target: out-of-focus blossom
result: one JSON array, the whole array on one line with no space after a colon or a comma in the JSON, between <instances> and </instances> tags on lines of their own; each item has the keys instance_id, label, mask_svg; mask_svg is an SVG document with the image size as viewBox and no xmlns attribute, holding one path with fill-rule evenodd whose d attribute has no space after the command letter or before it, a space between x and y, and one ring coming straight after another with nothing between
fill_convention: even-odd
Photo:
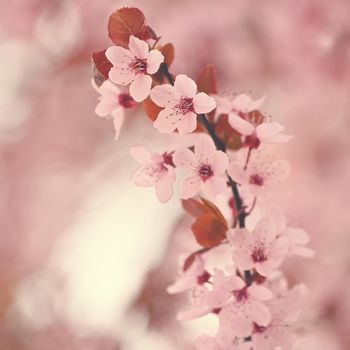
<instances>
[{"instance_id":1,"label":"out-of-focus blossom","mask_svg":"<svg viewBox=\"0 0 350 350\"><path fill-rule=\"evenodd\" d=\"M132 108L136 105L135 101L132 98L128 93L123 92L114 84L109 80L104 81L102 85L99 88L92 79L92 84L95 89L100 95L98 99L99 101L95 109L95 113L99 116L105 118L112 117L115 131L115 139L119 138L120 131L124 121L124 110Z\"/></svg>"},{"instance_id":2,"label":"out-of-focus blossom","mask_svg":"<svg viewBox=\"0 0 350 350\"><path fill-rule=\"evenodd\" d=\"M228 157L223 151L217 151L214 142L206 135L201 135L196 143L194 153L187 148L183 148L176 151L173 158L175 166L182 167L190 171L190 175L183 180L181 190L181 196L184 200L190 198L197 194L200 190L202 188L204 192L212 196L215 196L223 191L227 188L225 179L220 176L224 173L228 166Z\"/></svg>"},{"instance_id":3,"label":"out-of-focus blossom","mask_svg":"<svg viewBox=\"0 0 350 350\"><path fill-rule=\"evenodd\" d=\"M159 50L150 50L147 42L141 40L131 35L129 42L129 50L119 46L112 46L106 50L106 56L113 66L109 73L109 78L115 83L123 85L127 85L131 83L130 88L130 94L134 99L135 101L140 102L147 98L150 92L152 83L152 79L150 75L156 73L164 59L164 57Z\"/></svg>"},{"instance_id":4,"label":"out-of-focus blossom","mask_svg":"<svg viewBox=\"0 0 350 350\"><path fill-rule=\"evenodd\" d=\"M202 92L197 93L197 86L195 82L184 74L180 74L176 78L173 86L169 84L160 85L153 88L151 92L151 98L157 105L164 108L158 115L154 125L161 133L171 133L176 129L181 133L189 133L195 130L197 126L197 114L208 113L215 109L216 105L215 99Z\"/></svg>"},{"instance_id":5,"label":"out-of-focus blossom","mask_svg":"<svg viewBox=\"0 0 350 350\"><path fill-rule=\"evenodd\" d=\"M156 195L160 202L165 203L170 199L173 193L173 184L176 178L171 154L166 152L162 154L154 153L150 152L146 147L140 146L134 146L130 148L130 153L134 159L142 165L132 174L132 180L136 185L144 187L155 187Z\"/></svg>"}]
</instances>

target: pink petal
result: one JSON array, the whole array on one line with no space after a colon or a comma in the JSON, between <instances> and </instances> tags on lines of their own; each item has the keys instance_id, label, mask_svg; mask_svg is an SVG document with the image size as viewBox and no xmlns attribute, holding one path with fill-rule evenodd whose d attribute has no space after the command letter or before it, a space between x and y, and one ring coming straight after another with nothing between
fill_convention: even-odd
<instances>
[{"instance_id":1,"label":"pink petal","mask_svg":"<svg viewBox=\"0 0 350 350\"><path fill-rule=\"evenodd\" d=\"M128 64L132 61L133 57L129 50L119 46L111 46L113 47L109 47L106 51L105 54L107 58L112 64L113 66L118 65L128 66Z\"/></svg>"},{"instance_id":2,"label":"pink petal","mask_svg":"<svg viewBox=\"0 0 350 350\"><path fill-rule=\"evenodd\" d=\"M219 315L220 325L220 329L224 333L228 332L232 335L235 335L241 337L250 336L252 329L252 323L250 319L246 318L246 316L242 314L241 310L237 310L234 305L231 304L224 308L223 308ZM225 334L220 335L225 337Z\"/></svg>"},{"instance_id":3,"label":"pink petal","mask_svg":"<svg viewBox=\"0 0 350 350\"><path fill-rule=\"evenodd\" d=\"M230 113L228 119L228 121L231 127L240 133L245 136L251 135L255 130L254 126L247 121L233 113Z\"/></svg>"},{"instance_id":4,"label":"pink petal","mask_svg":"<svg viewBox=\"0 0 350 350\"><path fill-rule=\"evenodd\" d=\"M243 271L252 269L254 265L252 261L251 257L246 251L234 250L232 253L232 258L234 262L237 267L238 268Z\"/></svg>"},{"instance_id":5,"label":"pink petal","mask_svg":"<svg viewBox=\"0 0 350 350\"><path fill-rule=\"evenodd\" d=\"M216 148L214 143L210 137L208 135L202 134L203 135L199 136L195 145L195 154L199 162L207 162L211 163L216 153Z\"/></svg>"},{"instance_id":6,"label":"pink petal","mask_svg":"<svg viewBox=\"0 0 350 350\"><path fill-rule=\"evenodd\" d=\"M252 102L250 105L249 111L259 110L264 103L266 98L265 96L262 96L260 99L253 101Z\"/></svg>"},{"instance_id":7,"label":"pink petal","mask_svg":"<svg viewBox=\"0 0 350 350\"><path fill-rule=\"evenodd\" d=\"M147 42L141 40L136 37L131 35L129 39L129 48L131 52L136 58L145 59L146 59L149 51L149 47L147 43Z\"/></svg>"},{"instance_id":8,"label":"pink petal","mask_svg":"<svg viewBox=\"0 0 350 350\"><path fill-rule=\"evenodd\" d=\"M233 230L229 230L229 234L228 237L230 241L230 242L235 249L246 249L250 246L251 238L251 234L247 229L243 228L241 229L240 228Z\"/></svg>"},{"instance_id":9,"label":"pink petal","mask_svg":"<svg viewBox=\"0 0 350 350\"><path fill-rule=\"evenodd\" d=\"M291 135L279 134L277 134L263 140L263 141L267 143L285 143L293 139L293 136Z\"/></svg>"},{"instance_id":10,"label":"pink petal","mask_svg":"<svg viewBox=\"0 0 350 350\"><path fill-rule=\"evenodd\" d=\"M160 64L164 61L164 57L160 51L155 49L153 50L152 50L148 53L147 62L147 73L150 74L154 74L159 70Z\"/></svg>"},{"instance_id":11,"label":"pink petal","mask_svg":"<svg viewBox=\"0 0 350 350\"><path fill-rule=\"evenodd\" d=\"M236 291L241 289L245 286L245 282L240 277L232 275L227 280L225 287L232 292L232 291Z\"/></svg>"},{"instance_id":12,"label":"pink petal","mask_svg":"<svg viewBox=\"0 0 350 350\"><path fill-rule=\"evenodd\" d=\"M284 237L280 237L276 239L276 240L272 245L269 250L269 257L274 260L278 263L285 257L288 252L289 244L289 240Z\"/></svg>"},{"instance_id":13,"label":"pink petal","mask_svg":"<svg viewBox=\"0 0 350 350\"><path fill-rule=\"evenodd\" d=\"M175 180L175 176L173 170L171 169L162 177L156 185L156 194L158 199L161 203L165 203L169 201L172 196L173 192L173 183Z\"/></svg>"},{"instance_id":14,"label":"pink petal","mask_svg":"<svg viewBox=\"0 0 350 350\"><path fill-rule=\"evenodd\" d=\"M115 97L119 94L121 90L113 83L110 80L106 79L99 88L99 90L102 96L111 96Z\"/></svg>"},{"instance_id":15,"label":"pink petal","mask_svg":"<svg viewBox=\"0 0 350 350\"><path fill-rule=\"evenodd\" d=\"M242 166L235 162L231 162L228 168L228 173L232 179L236 182L240 184L243 184L247 182L247 175L245 171L243 170Z\"/></svg>"},{"instance_id":16,"label":"pink petal","mask_svg":"<svg viewBox=\"0 0 350 350\"><path fill-rule=\"evenodd\" d=\"M149 172L146 166L140 166L132 175L132 181L135 185L143 187L149 187L154 185L155 179L153 176L149 175Z\"/></svg>"},{"instance_id":17,"label":"pink petal","mask_svg":"<svg viewBox=\"0 0 350 350\"><path fill-rule=\"evenodd\" d=\"M178 120L176 124L178 130L180 134L184 134L193 132L197 127L197 116L194 112L189 112L182 116L178 114Z\"/></svg>"},{"instance_id":18,"label":"pink petal","mask_svg":"<svg viewBox=\"0 0 350 350\"><path fill-rule=\"evenodd\" d=\"M193 171L193 170L197 163L194 153L187 148L181 148L176 151L173 156L173 160L174 164L178 167L182 167L189 170Z\"/></svg>"},{"instance_id":19,"label":"pink petal","mask_svg":"<svg viewBox=\"0 0 350 350\"><path fill-rule=\"evenodd\" d=\"M194 196L199 192L201 185L201 181L200 177L195 175L196 176L191 176L187 177L182 181L181 188L181 198L184 199L188 199Z\"/></svg>"},{"instance_id":20,"label":"pink petal","mask_svg":"<svg viewBox=\"0 0 350 350\"><path fill-rule=\"evenodd\" d=\"M208 113L215 109L216 105L216 103L215 99L202 92L194 96L193 100L193 104L195 112L198 114L204 113Z\"/></svg>"},{"instance_id":21,"label":"pink petal","mask_svg":"<svg viewBox=\"0 0 350 350\"><path fill-rule=\"evenodd\" d=\"M273 295L269 289L261 285L253 284L249 287L249 294L252 298L257 300L262 301L270 300L273 296Z\"/></svg>"},{"instance_id":22,"label":"pink petal","mask_svg":"<svg viewBox=\"0 0 350 350\"><path fill-rule=\"evenodd\" d=\"M267 179L269 183L279 183L285 180L289 176L290 170L290 165L288 161L282 160L277 160L273 162L269 168L269 172L268 177Z\"/></svg>"},{"instance_id":23,"label":"pink petal","mask_svg":"<svg viewBox=\"0 0 350 350\"><path fill-rule=\"evenodd\" d=\"M277 268L278 264L275 263L277 262L269 258L268 260L262 262L258 262L254 264L255 269L257 270L259 274L266 277L269 275Z\"/></svg>"},{"instance_id":24,"label":"pink petal","mask_svg":"<svg viewBox=\"0 0 350 350\"><path fill-rule=\"evenodd\" d=\"M135 77L134 73L130 70L118 67L112 67L109 72L109 79L113 81L114 83L122 85L126 85L130 83Z\"/></svg>"},{"instance_id":25,"label":"pink petal","mask_svg":"<svg viewBox=\"0 0 350 350\"><path fill-rule=\"evenodd\" d=\"M139 145L134 145L136 146L132 146L129 151L130 154L135 160L144 165L150 162L151 162L152 154L146 147Z\"/></svg>"},{"instance_id":26,"label":"pink petal","mask_svg":"<svg viewBox=\"0 0 350 350\"><path fill-rule=\"evenodd\" d=\"M203 185L203 190L207 195L212 196L214 197L223 192L227 189L227 185L225 179L221 177L217 176L213 176L207 180Z\"/></svg>"},{"instance_id":27,"label":"pink petal","mask_svg":"<svg viewBox=\"0 0 350 350\"><path fill-rule=\"evenodd\" d=\"M102 98L95 108L95 112L98 116L103 117L105 117L111 114L112 114L113 111L120 108L119 104L116 98L110 99L112 98Z\"/></svg>"},{"instance_id":28,"label":"pink petal","mask_svg":"<svg viewBox=\"0 0 350 350\"><path fill-rule=\"evenodd\" d=\"M152 83L152 79L151 77L147 75L139 74L131 84L130 87L130 94L136 102L140 102L147 98L150 92Z\"/></svg>"},{"instance_id":29,"label":"pink petal","mask_svg":"<svg viewBox=\"0 0 350 350\"><path fill-rule=\"evenodd\" d=\"M252 97L244 93L242 94L240 94L234 98L233 102L233 106L235 110L240 111L245 113L251 111L250 106L253 102Z\"/></svg>"},{"instance_id":30,"label":"pink petal","mask_svg":"<svg viewBox=\"0 0 350 350\"><path fill-rule=\"evenodd\" d=\"M251 317L253 321L257 324L261 326L268 326L272 319L271 313L267 306L260 302L251 300L253 301L250 301L251 311Z\"/></svg>"},{"instance_id":31,"label":"pink petal","mask_svg":"<svg viewBox=\"0 0 350 350\"><path fill-rule=\"evenodd\" d=\"M197 91L197 86L195 82L184 74L181 74L176 77L174 84L174 86L176 90L180 95L184 97L193 98L195 95Z\"/></svg>"},{"instance_id":32,"label":"pink petal","mask_svg":"<svg viewBox=\"0 0 350 350\"><path fill-rule=\"evenodd\" d=\"M228 157L227 156L224 152L220 151L215 152L211 165L214 173L214 174L219 175L223 173L227 170L229 163Z\"/></svg>"},{"instance_id":33,"label":"pink petal","mask_svg":"<svg viewBox=\"0 0 350 350\"><path fill-rule=\"evenodd\" d=\"M284 127L280 124L276 122L266 122L268 123L263 123L259 125L256 129L256 131L258 138L264 142L271 143L287 142L288 141L292 138L292 136L279 134L284 130Z\"/></svg>"},{"instance_id":34,"label":"pink petal","mask_svg":"<svg viewBox=\"0 0 350 350\"><path fill-rule=\"evenodd\" d=\"M115 139L116 141L119 137L120 131L122 127L124 120L124 109L121 107L120 107L112 113L113 118L113 122L115 133Z\"/></svg>"},{"instance_id":35,"label":"pink petal","mask_svg":"<svg viewBox=\"0 0 350 350\"><path fill-rule=\"evenodd\" d=\"M166 108L159 112L159 113L156 120L154 121L153 126L161 133L170 133L174 131L176 127L175 122L172 120L174 119L173 110L170 108Z\"/></svg>"},{"instance_id":36,"label":"pink petal","mask_svg":"<svg viewBox=\"0 0 350 350\"><path fill-rule=\"evenodd\" d=\"M216 106L218 115L219 114L223 113L228 114L232 111L233 106L232 105L232 101L229 100L229 99L221 97L217 95L214 95L214 97L216 101L217 107Z\"/></svg>"},{"instance_id":37,"label":"pink petal","mask_svg":"<svg viewBox=\"0 0 350 350\"><path fill-rule=\"evenodd\" d=\"M173 106L179 102L178 97L175 92L175 88L172 85L168 84L164 84L162 85L158 85L153 88L150 93L150 96L154 103L156 103L158 106L163 107Z\"/></svg>"},{"instance_id":38,"label":"pink petal","mask_svg":"<svg viewBox=\"0 0 350 350\"><path fill-rule=\"evenodd\" d=\"M254 343L253 349L266 350L271 350L270 339L268 336L267 338L265 333L259 333L253 335L253 345Z\"/></svg>"},{"instance_id":39,"label":"pink petal","mask_svg":"<svg viewBox=\"0 0 350 350\"><path fill-rule=\"evenodd\" d=\"M253 231L252 237L254 241L258 242L265 241L267 246L271 244L275 239L277 235L276 229L271 220L265 217L262 217L258 222L256 226Z\"/></svg>"}]
</instances>

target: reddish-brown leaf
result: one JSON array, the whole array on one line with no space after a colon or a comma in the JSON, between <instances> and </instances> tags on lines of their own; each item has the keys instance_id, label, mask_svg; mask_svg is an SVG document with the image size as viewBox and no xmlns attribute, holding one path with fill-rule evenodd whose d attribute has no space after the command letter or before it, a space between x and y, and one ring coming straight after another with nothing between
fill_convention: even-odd
<instances>
[{"instance_id":1,"label":"reddish-brown leaf","mask_svg":"<svg viewBox=\"0 0 350 350\"><path fill-rule=\"evenodd\" d=\"M219 117L217 122L215 126L215 131L218 137L225 143L226 147L227 148L233 150L237 150L241 148L242 146L241 136L237 131L232 128L228 122L228 115L226 114L221 114Z\"/></svg>"},{"instance_id":2,"label":"reddish-brown leaf","mask_svg":"<svg viewBox=\"0 0 350 350\"><path fill-rule=\"evenodd\" d=\"M189 198L191 199L183 200L182 201L182 205L186 212L187 212L195 217L199 217L201 215L206 213L207 212L207 208L203 205L203 203L198 200L197 200L193 198Z\"/></svg>"},{"instance_id":3,"label":"reddish-brown leaf","mask_svg":"<svg viewBox=\"0 0 350 350\"><path fill-rule=\"evenodd\" d=\"M197 78L197 83L198 89L200 92L204 92L208 94L217 94L217 85L216 74L214 66L211 64L209 64L204 67L200 73L198 80Z\"/></svg>"},{"instance_id":4,"label":"reddish-brown leaf","mask_svg":"<svg viewBox=\"0 0 350 350\"><path fill-rule=\"evenodd\" d=\"M210 212L215 216L226 226L226 230L228 229L226 220L219 209L211 202L210 201L206 199L201 197L201 199L204 205L208 212Z\"/></svg>"},{"instance_id":5,"label":"reddish-brown leaf","mask_svg":"<svg viewBox=\"0 0 350 350\"><path fill-rule=\"evenodd\" d=\"M221 242L226 238L227 225L224 224L217 216L212 213L206 213L208 214L201 215L194 223L191 228L194 235L197 241L202 247L207 248L211 248L217 245Z\"/></svg>"},{"instance_id":6,"label":"reddish-brown leaf","mask_svg":"<svg viewBox=\"0 0 350 350\"><path fill-rule=\"evenodd\" d=\"M102 50L104 51L94 52L92 55L93 64L94 68L94 74L95 80L97 85L100 85L100 80L102 80L101 84L104 80L108 79L108 75L109 71L112 67L112 64L108 60L105 55L106 50Z\"/></svg>"},{"instance_id":7,"label":"reddish-brown leaf","mask_svg":"<svg viewBox=\"0 0 350 350\"><path fill-rule=\"evenodd\" d=\"M122 8L117 10L109 17L108 28L108 34L110 39L117 45L125 47L128 47L129 39L131 35L135 36L141 39L146 39L147 35L150 31L145 25L145 17L141 10L137 8L129 7L131 8Z\"/></svg>"},{"instance_id":8,"label":"reddish-brown leaf","mask_svg":"<svg viewBox=\"0 0 350 350\"><path fill-rule=\"evenodd\" d=\"M175 50L173 44L169 43L167 43L160 48L160 50L164 57L164 61L167 65L169 68L174 60L175 54Z\"/></svg>"},{"instance_id":9,"label":"reddish-brown leaf","mask_svg":"<svg viewBox=\"0 0 350 350\"><path fill-rule=\"evenodd\" d=\"M163 108L160 107L153 102L149 96L147 99L143 101L143 107L146 114L152 121L154 121L156 120L159 113Z\"/></svg>"}]
</instances>

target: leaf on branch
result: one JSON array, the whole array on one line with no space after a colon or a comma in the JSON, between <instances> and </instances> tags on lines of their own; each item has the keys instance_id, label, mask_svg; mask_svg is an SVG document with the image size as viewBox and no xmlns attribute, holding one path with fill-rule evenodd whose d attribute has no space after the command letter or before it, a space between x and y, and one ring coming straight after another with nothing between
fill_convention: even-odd
<instances>
[{"instance_id":1,"label":"leaf on branch","mask_svg":"<svg viewBox=\"0 0 350 350\"><path fill-rule=\"evenodd\" d=\"M112 67L112 65L105 55L105 50L101 51L92 53L92 57L94 72L94 78L97 85L100 86L104 80L108 79L108 75L109 71Z\"/></svg>"},{"instance_id":2,"label":"leaf on branch","mask_svg":"<svg viewBox=\"0 0 350 350\"><path fill-rule=\"evenodd\" d=\"M227 148L233 150L237 150L241 148L242 146L241 134L231 127L228 121L228 115L226 114L221 114L219 117L217 122L215 126L215 131L218 137L225 143L226 147Z\"/></svg>"},{"instance_id":3,"label":"leaf on branch","mask_svg":"<svg viewBox=\"0 0 350 350\"><path fill-rule=\"evenodd\" d=\"M193 224L191 228L194 235L198 243L204 248L211 248L218 245L226 238L226 234L228 227L226 220L223 216L218 208L214 204L207 200L202 197L200 201L195 199L183 200L182 204L185 210L192 215L196 217L196 220Z\"/></svg>"},{"instance_id":4,"label":"leaf on branch","mask_svg":"<svg viewBox=\"0 0 350 350\"><path fill-rule=\"evenodd\" d=\"M151 28L145 25L145 17L143 13L140 9L131 7L126 9L126 7L117 10L109 17L108 28L108 33L109 37L116 45L128 48L129 38L132 35L140 39L145 40L152 38L155 34Z\"/></svg>"},{"instance_id":5,"label":"leaf on branch","mask_svg":"<svg viewBox=\"0 0 350 350\"><path fill-rule=\"evenodd\" d=\"M149 96L147 99L143 101L143 108L147 116L153 121L155 121L156 120L159 113L159 112L164 108L160 107L153 102Z\"/></svg>"},{"instance_id":6,"label":"leaf on branch","mask_svg":"<svg viewBox=\"0 0 350 350\"><path fill-rule=\"evenodd\" d=\"M215 69L213 65L209 64L204 67L200 73L199 77L197 80L197 84L199 92L203 92L209 94L217 94L218 90L217 89L217 82Z\"/></svg>"},{"instance_id":7,"label":"leaf on branch","mask_svg":"<svg viewBox=\"0 0 350 350\"><path fill-rule=\"evenodd\" d=\"M163 54L164 58L164 62L167 64L168 68L170 67L174 60L175 54L175 50L173 44L169 43L167 43L160 48L160 52Z\"/></svg>"}]
</instances>

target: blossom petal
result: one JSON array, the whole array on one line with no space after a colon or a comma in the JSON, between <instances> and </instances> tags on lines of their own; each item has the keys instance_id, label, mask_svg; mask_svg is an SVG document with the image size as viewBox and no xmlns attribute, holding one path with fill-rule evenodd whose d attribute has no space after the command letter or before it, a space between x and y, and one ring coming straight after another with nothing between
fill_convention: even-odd
<instances>
[{"instance_id":1,"label":"blossom petal","mask_svg":"<svg viewBox=\"0 0 350 350\"><path fill-rule=\"evenodd\" d=\"M115 83L118 84L122 85L126 85L130 83L135 77L135 75L131 70L124 68L116 67L112 67L109 72L109 79Z\"/></svg>"},{"instance_id":2,"label":"blossom petal","mask_svg":"<svg viewBox=\"0 0 350 350\"><path fill-rule=\"evenodd\" d=\"M214 174L218 175L223 173L227 170L229 163L228 157L227 156L224 152L220 151L215 152L211 165L214 173Z\"/></svg>"},{"instance_id":3,"label":"blossom petal","mask_svg":"<svg viewBox=\"0 0 350 350\"><path fill-rule=\"evenodd\" d=\"M195 175L194 176L190 176L185 178L182 182L181 187L181 198L184 199L188 199L194 196L199 192L201 185L201 180L199 176Z\"/></svg>"},{"instance_id":4,"label":"blossom petal","mask_svg":"<svg viewBox=\"0 0 350 350\"><path fill-rule=\"evenodd\" d=\"M196 129L197 125L197 115L193 112L189 112L185 114L187 115L182 115L178 114L178 120L176 123L177 128L180 134L184 134L193 132Z\"/></svg>"},{"instance_id":5,"label":"blossom petal","mask_svg":"<svg viewBox=\"0 0 350 350\"><path fill-rule=\"evenodd\" d=\"M251 313L252 320L257 324L261 326L268 326L272 319L272 316L270 310L261 302L251 300L250 302L252 310Z\"/></svg>"},{"instance_id":6,"label":"blossom petal","mask_svg":"<svg viewBox=\"0 0 350 350\"><path fill-rule=\"evenodd\" d=\"M246 173L239 164L235 162L231 162L228 168L228 173L232 179L236 182L240 184L243 184L247 182L247 175Z\"/></svg>"},{"instance_id":7,"label":"blossom petal","mask_svg":"<svg viewBox=\"0 0 350 350\"><path fill-rule=\"evenodd\" d=\"M95 112L98 116L103 117L113 114L111 113L120 107L118 102L116 98L113 99L109 98L102 98L95 108Z\"/></svg>"},{"instance_id":8,"label":"blossom petal","mask_svg":"<svg viewBox=\"0 0 350 350\"><path fill-rule=\"evenodd\" d=\"M276 122L267 122L259 125L256 129L257 135L259 139L264 140L276 135L277 134L281 133L284 129L284 127L280 124Z\"/></svg>"},{"instance_id":9,"label":"blossom petal","mask_svg":"<svg viewBox=\"0 0 350 350\"><path fill-rule=\"evenodd\" d=\"M268 182L277 183L279 183L285 180L288 176L290 172L290 164L288 161L282 160L277 160L273 162L269 168L269 173Z\"/></svg>"},{"instance_id":10,"label":"blossom petal","mask_svg":"<svg viewBox=\"0 0 350 350\"><path fill-rule=\"evenodd\" d=\"M255 130L254 126L247 121L237 115L233 113L230 113L228 117L228 121L231 127L240 133L245 136L251 135L254 131Z\"/></svg>"},{"instance_id":11,"label":"blossom petal","mask_svg":"<svg viewBox=\"0 0 350 350\"><path fill-rule=\"evenodd\" d=\"M113 118L113 122L115 133L115 139L116 141L119 137L120 131L122 127L124 120L124 109L121 106L112 113Z\"/></svg>"},{"instance_id":12,"label":"blossom petal","mask_svg":"<svg viewBox=\"0 0 350 350\"><path fill-rule=\"evenodd\" d=\"M143 41L132 35L131 35L129 39L129 48L132 54L137 58L142 59L146 59L149 51L149 47L147 43L148 42Z\"/></svg>"},{"instance_id":13,"label":"blossom petal","mask_svg":"<svg viewBox=\"0 0 350 350\"><path fill-rule=\"evenodd\" d=\"M176 150L174 154L173 155L173 160L174 164L178 167L182 167L189 170L193 170L197 162L194 153L187 148L181 148L177 150Z\"/></svg>"},{"instance_id":14,"label":"blossom petal","mask_svg":"<svg viewBox=\"0 0 350 350\"><path fill-rule=\"evenodd\" d=\"M130 94L136 102L140 102L147 98L150 92L152 83L152 78L147 75L139 74L131 84L130 87Z\"/></svg>"},{"instance_id":15,"label":"blossom petal","mask_svg":"<svg viewBox=\"0 0 350 350\"><path fill-rule=\"evenodd\" d=\"M199 162L210 163L211 163L216 153L216 149L215 145L213 141L208 135L202 134L200 137L199 136L195 145L195 154Z\"/></svg>"},{"instance_id":16,"label":"blossom petal","mask_svg":"<svg viewBox=\"0 0 350 350\"><path fill-rule=\"evenodd\" d=\"M229 114L232 110L233 106L231 101L227 98L222 97L217 95L212 96L215 98L217 105L217 113L219 114L226 113L224 114Z\"/></svg>"},{"instance_id":17,"label":"blossom petal","mask_svg":"<svg viewBox=\"0 0 350 350\"><path fill-rule=\"evenodd\" d=\"M207 195L212 196L214 197L223 192L227 189L227 185L225 180L221 177L217 176L213 176L207 180L203 185L203 190Z\"/></svg>"},{"instance_id":18,"label":"blossom petal","mask_svg":"<svg viewBox=\"0 0 350 350\"><path fill-rule=\"evenodd\" d=\"M164 84L162 85L158 85L153 88L150 93L150 96L154 103L161 107L170 107L175 105L178 101L177 95L173 86L169 84Z\"/></svg>"},{"instance_id":19,"label":"blossom petal","mask_svg":"<svg viewBox=\"0 0 350 350\"><path fill-rule=\"evenodd\" d=\"M161 133L169 133L173 132L176 128L176 123L175 125L173 110L170 108L166 108L159 112L159 113L156 120L154 121L153 126Z\"/></svg>"},{"instance_id":20,"label":"blossom petal","mask_svg":"<svg viewBox=\"0 0 350 350\"><path fill-rule=\"evenodd\" d=\"M135 160L144 165L150 162L151 162L152 154L146 147L139 145L134 145L136 146L132 146L129 151L130 154Z\"/></svg>"},{"instance_id":21,"label":"blossom petal","mask_svg":"<svg viewBox=\"0 0 350 350\"><path fill-rule=\"evenodd\" d=\"M204 308L197 306L199 307L191 307L190 309L182 311L178 314L177 319L180 321L188 321L193 320L200 317L207 315L209 312L210 314L210 310Z\"/></svg>"},{"instance_id":22,"label":"blossom petal","mask_svg":"<svg viewBox=\"0 0 350 350\"><path fill-rule=\"evenodd\" d=\"M253 298L260 301L270 300L273 296L273 295L269 289L261 285L253 284L249 287L249 295Z\"/></svg>"},{"instance_id":23,"label":"blossom petal","mask_svg":"<svg viewBox=\"0 0 350 350\"><path fill-rule=\"evenodd\" d=\"M195 82L187 76L183 74L181 74L176 77L174 84L174 86L176 90L180 95L185 97L192 98L194 97L197 91L197 86Z\"/></svg>"},{"instance_id":24,"label":"blossom petal","mask_svg":"<svg viewBox=\"0 0 350 350\"><path fill-rule=\"evenodd\" d=\"M171 168L159 181L156 185L156 194L158 199L161 203L165 203L169 201L172 196L173 192L173 183L175 180L174 172Z\"/></svg>"},{"instance_id":25,"label":"blossom petal","mask_svg":"<svg viewBox=\"0 0 350 350\"><path fill-rule=\"evenodd\" d=\"M206 113L208 113L215 109L216 105L216 102L214 98L210 96L205 93L201 92L194 96L193 101L193 105L194 109L197 114Z\"/></svg>"},{"instance_id":26,"label":"blossom petal","mask_svg":"<svg viewBox=\"0 0 350 350\"><path fill-rule=\"evenodd\" d=\"M155 181L154 177L149 174L148 167L146 166L142 166L135 170L135 171L132 175L132 181L135 185L143 187L146 187L153 186Z\"/></svg>"},{"instance_id":27,"label":"blossom petal","mask_svg":"<svg viewBox=\"0 0 350 350\"><path fill-rule=\"evenodd\" d=\"M109 47L106 51L105 54L107 58L112 64L113 66L118 65L124 65L126 66L132 61L133 57L130 51L122 47L118 46L111 46L113 47Z\"/></svg>"},{"instance_id":28,"label":"blossom petal","mask_svg":"<svg viewBox=\"0 0 350 350\"><path fill-rule=\"evenodd\" d=\"M155 50L151 50L148 54L147 61L147 73L151 74L155 74L159 69L160 65L164 60L164 56L162 54L159 50L153 49Z\"/></svg>"}]
</instances>

